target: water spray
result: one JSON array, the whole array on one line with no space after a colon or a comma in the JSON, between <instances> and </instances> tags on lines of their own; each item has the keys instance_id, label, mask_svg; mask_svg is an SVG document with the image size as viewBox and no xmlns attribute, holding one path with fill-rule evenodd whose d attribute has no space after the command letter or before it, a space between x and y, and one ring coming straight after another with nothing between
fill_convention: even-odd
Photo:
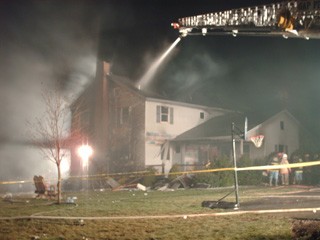
<instances>
[{"instance_id":1,"label":"water spray","mask_svg":"<svg viewBox=\"0 0 320 240\"><path fill-rule=\"evenodd\" d=\"M173 49L180 41L182 37L178 37L166 51L154 62L152 64L150 68L149 69L137 83L136 86L140 89L146 86L154 76L155 75L157 70L163 61Z\"/></svg>"}]
</instances>

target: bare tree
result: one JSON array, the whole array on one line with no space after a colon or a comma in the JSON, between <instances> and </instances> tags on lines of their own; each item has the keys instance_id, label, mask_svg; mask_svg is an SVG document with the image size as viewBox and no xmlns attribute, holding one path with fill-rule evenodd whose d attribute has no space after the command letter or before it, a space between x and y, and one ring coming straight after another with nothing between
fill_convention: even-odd
<instances>
[{"instance_id":1,"label":"bare tree","mask_svg":"<svg viewBox=\"0 0 320 240\"><path fill-rule=\"evenodd\" d=\"M55 164L57 168L57 192L58 196L57 203L60 204L62 199L61 185L62 181L61 168L61 163L66 156L67 152L66 150L71 148L77 141L74 138L79 134L71 134L70 123L70 109L61 92L56 88L53 90L44 90L42 94L42 98L45 109L44 113L41 117L36 117L33 123L28 122L30 129L30 136L35 146L37 146L42 153L44 157Z\"/></svg>"}]
</instances>

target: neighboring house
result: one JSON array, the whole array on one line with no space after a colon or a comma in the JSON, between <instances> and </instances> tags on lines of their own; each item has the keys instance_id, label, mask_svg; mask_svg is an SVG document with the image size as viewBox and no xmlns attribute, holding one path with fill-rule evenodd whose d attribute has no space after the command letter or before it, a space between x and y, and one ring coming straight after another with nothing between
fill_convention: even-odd
<instances>
[{"instance_id":1,"label":"neighboring house","mask_svg":"<svg viewBox=\"0 0 320 240\"><path fill-rule=\"evenodd\" d=\"M171 141L171 145L179 150L174 152L173 163L184 166L184 170L194 169L197 166L203 166L209 161L214 161L217 156L224 155L231 156L232 152L232 146L231 127L234 122L238 133L244 132L245 126L245 119L248 118L246 139L244 140L235 134L236 146L236 155L239 157L245 154L254 159L261 159L274 152L284 152L290 155L299 148L299 142L300 134L299 132L300 126L298 122L286 109L270 117L260 117L256 114L247 115L240 113L235 113L227 114L213 118L200 125L181 134ZM261 147L257 148L250 139L258 135L263 135L264 137Z\"/></svg>"},{"instance_id":2,"label":"neighboring house","mask_svg":"<svg viewBox=\"0 0 320 240\"><path fill-rule=\"evenodd\" d=\"M135 88L129 80L122 77L112 75L108 73L109 67L107 63L100 63L97 68L97 76L95 80L79 98L75 102L72 107L72 127L82 129L84 141L91 143L95 153L92 158L93 164L98 172L127 172L144 170L149 167L155 168L159 172L169 172L172 166L173 154L173 150L168 141L188 130L205 122L209 119L218 116L232 112L228 110L168 100L161 96L143 91ZM80 159L75 148L72 152L72 164L73 174L78 174L81 169ZM84 111L77 112L78 109L82 109Z\"/></svg>"},{"instance_id":3,"label":"neighboring house","mask_svg":"<svg viewBox=\"0 0 320 240\"><path fill-rule=\"evenodd\" d=\"M236 127L243 130L245 117L248 117L248 128L247 139L244 141L237 138L236 145L237 157L247 153L251 158L262 158L273 152L285 152L289 154L299 148L299 124L291 114L285 110L269 118L257 119L257 115L247 116L237 112L219 108L215 108L187 103L172 101L156 94L136 89L128 79L110 74L108 63L98 63L96 78L92 83L78 99L72 104L72 132L81 132L82 142L91 144L94 151L89 168L93 172L108 173L141 171L151 167L160 172L168 173L174 164L180 166L184 171L203 167L209 160L213 160L220 155L231 156L232 143L231 138L231 123L235 123ZM71 150L71 170L73 175L81 173L81 160L75 148ZM261 148L255 148L249 139L253 136L261 134L265 136Z\"/></svg>"},{"instance_id":4,"label":"neighboring house","mask_svg":"<svg viewBox=\"0 0 320 240\"><path fill-rule=\"evenodd\" d=\"M300 136L300 125L298 121L286 110L282 110L282 111L268 118L262 122L255 122L257 125L253 127L248 130L248 137L254 136L260 134L265 136L263 145L259 148L256 148L251 144L249 153L251 158L260 158L268 155L273 152L283 152L289 155L298 150L300 146L299 142Z\"/></svg>"}]
</instances>

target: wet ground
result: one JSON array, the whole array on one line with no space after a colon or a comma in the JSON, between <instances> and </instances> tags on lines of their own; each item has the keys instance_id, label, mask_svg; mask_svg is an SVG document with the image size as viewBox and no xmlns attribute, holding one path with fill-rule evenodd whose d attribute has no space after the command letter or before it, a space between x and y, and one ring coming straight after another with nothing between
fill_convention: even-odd
<instances>
[{"instance_id":1,"label":"wet ground","mask_svg":"<svg viewBox=\"0 0 320 240\"><path fill-rule=\"evenodd\" d=\"M277 213L291 216L290 217L301 219L320 219L320 187L302 186L297 186L296 190L291 192L280 194L265 196L257 200L240 203L240 210L245 211L251 211L258 210L256 211L271 210L284 210Z\"/></svg>"}]
</instances>

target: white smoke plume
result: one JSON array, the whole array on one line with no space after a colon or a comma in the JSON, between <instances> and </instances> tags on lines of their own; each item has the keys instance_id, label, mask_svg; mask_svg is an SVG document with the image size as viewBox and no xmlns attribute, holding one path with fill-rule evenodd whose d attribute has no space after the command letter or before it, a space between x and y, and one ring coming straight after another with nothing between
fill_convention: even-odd
<instances>
[{"instance_id":1,"label":"white smoke plume","mask_svg":"<svg viewBox=\"0 0 320 240\"><path fill-rule=\"evenodd\" d=\"M98 22L92 9L80 1L66 3L50 1L39 1L17 2L13 1L2 3L4 11L0 10L2 23L0 26L2 38L0 44L0 79L1 83L0 94L0 180L32 179L33 175L44 175L54 173L56 166L49 161L42 158L37 149L29 145L30 140L27 135L26 121L31 121L43 113L44 107L41 98L43 88L49 88L59 83L62 91L66 94L70 101L79 94L94 77L97 58ZM9 188L17 186L5 186Z\"/></svg>"}]
</instances>

